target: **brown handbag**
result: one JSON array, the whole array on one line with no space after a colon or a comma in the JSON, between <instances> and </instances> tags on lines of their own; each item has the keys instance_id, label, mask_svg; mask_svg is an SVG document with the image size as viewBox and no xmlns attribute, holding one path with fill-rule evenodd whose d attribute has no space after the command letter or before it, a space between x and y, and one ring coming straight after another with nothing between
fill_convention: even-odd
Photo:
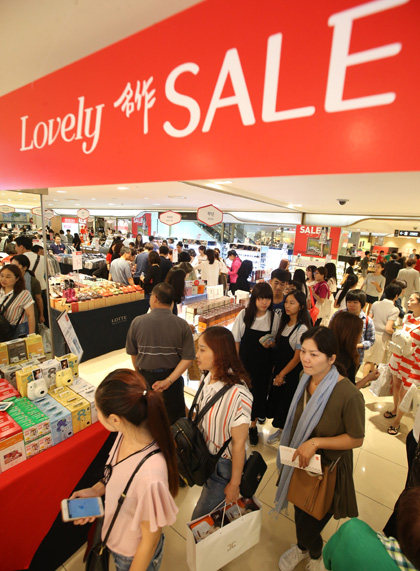
<instances>
[{"instance_id":1,"label":"brown handbag","mask_svg":"<svg viewBox=\"0 0 420 571\"><path fill-rule=\"evenodd\" d=\"M293 472L289 487L287 499L294 505L318 520L322 520L323 518L331 508L336 484L336 466L338 459L329 466L323 468L323 474L316 474L296 467Z\"/></svg>"}]
</instances>

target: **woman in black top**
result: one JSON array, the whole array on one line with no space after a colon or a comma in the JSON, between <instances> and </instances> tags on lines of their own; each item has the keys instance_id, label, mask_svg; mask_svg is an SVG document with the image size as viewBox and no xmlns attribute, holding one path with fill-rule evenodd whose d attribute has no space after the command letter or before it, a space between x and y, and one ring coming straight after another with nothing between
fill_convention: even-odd
<instances>
[{"instance_id":1,"label":"woman in black top","mask_svg":"<svg viewBox=\"0 0 420 571\"><path fill-rule=\"evenodd\" d=\"M120 251L123 246L124 245L122 240L118 239L117 241L116 239L115 245L113 249L113 252L111 262L121 257Z\"/></svg>"},{"instance_id":2,"label":"woman in black top","mask_svg":"<svg viewBox=\"0 0 420 571\"><path fill-rule=\"evenodd\" d=\"M162 281L161 278L160 258L159 253L155 251L150 251L148 258L149 265L144 280L144 290L146 295L149 296L156 285Z\"/></svg>"},{"instance_id":3,"label":"woman in black top","mask_svg":"<svg viewBox=\"0 0 420 571\"><path fill-rule=\"evenodd\" d=\"M178 267L173 267L175 268L170 269L166 277L165 282L170 284L174 289L175 294L174 297L173 311L174 315L178 315L178 310L177 305L181 303L185 297L185 282L186 274L184 270Z\"/></svg>"},{"instance_id":4,"label":"woman in black top","mask_svg":"<svg viewBox=\"0 0 420 571\"><path fill-rule=\"evenodd\" d=\"M235 284L233 284L235 287L235 291L239 290L246 291L250 292L250 283L248 279L251 274L253 269L253 265L252 261L248 260L244 260L241 265L239 269L238 268L237 280Z\"/></svg>"},{"instance_id":5,"label":"woman in black top","mask_svg":"<svg viewBox=\"0 0 420 571\"><path fill-rule=\"evenodd\" d=\"M80 249L81 244L81 240L78 233L75 233L74 236L72 243L74 248L78 251L80 251L81 247Z\"/></svg>"}]
</instances>

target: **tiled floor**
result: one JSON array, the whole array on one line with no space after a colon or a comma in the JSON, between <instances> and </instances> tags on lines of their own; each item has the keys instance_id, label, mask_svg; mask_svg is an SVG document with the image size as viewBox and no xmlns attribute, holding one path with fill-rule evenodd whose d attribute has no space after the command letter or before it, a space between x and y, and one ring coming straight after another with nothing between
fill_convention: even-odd
<instances>
[{"instance_id":1,"label":"tiled floor","mask_svg":"<svg viewBox=\"0 0 420 571\"><path fill-rule=\"evenodd\" d=\"M383 414L392 398L377 399L367 389L363 389L366 406L366 435L363 447L354 452L354 477L360 517L376 530L381 530L391 513L394 504L405 483L406 473L405 438L413 423L411 416L404 416L401 426L401 434L394 438L387 434L386 429L390 422L383 418ZM273 506L276 488L275 484L277 476L275 461L277 449L265 443L268 436L272 431L269 421L260 428L260 443L257 448L263 455L268 465L268 469L259 487L258 496L263 505L262 519L263 523L260 543L223 568L227 571L245 571L249 570L276 571L279 557L295 540L295 535L292 512L275 518L268 513ZM186 557L186 523L189 519L200 492L199 487L181 489L176 500L179 510L177 521L173 526L165 530L167 541L161 571L187 570ZM81 365L81 376L94 384L98 384L104 377L106 373L118 367L131 367L131 361L123 350L93 360ZM84 567L82 561L83 550L80 550L59 569L70 571L82 571ZM327 541L345 520L331 520L323 532L323 539ZM303 570L306 564L302 563L296 569Z\"/></svg>"}]
</instances>

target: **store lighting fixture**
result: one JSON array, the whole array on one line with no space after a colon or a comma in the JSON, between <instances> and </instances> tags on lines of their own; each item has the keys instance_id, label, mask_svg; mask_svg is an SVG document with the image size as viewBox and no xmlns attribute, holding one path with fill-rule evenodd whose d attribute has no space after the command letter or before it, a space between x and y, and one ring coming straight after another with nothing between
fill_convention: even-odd
<instances>
[{"instance_id":1,"label":"store lighting fixture","mask_svg":"<svg viewBox=\"0 0 420 571\"><path fill-rule=\"evenodd\" d=\"M130 187L122 186L117 187L118 190L126 190L130 189Z\"/></svg>"},{"instance_id":2,"label":"store lighting fixture","mask_svg":"<svg viewBox=\"0 0 420 571\"><path fill-rule=\"evenodd\" d=\"M145 197L142 199L146 200L149 200L149 197Z\"/></svg>"},{"instance_id":3,"label":"store lighting fixture","mask_svg":"<svg viewBox=\"0 0 420 571\"><path fill-rule=\"evenodd\" d=\"M226 180L224 181L214 181L216 185L217 184L231 184L234 182L230 180Z\"/></svg>"},{"instance_id":4,"label":"store lighting fixture","mask_svg":"<svg viewBox=\"0 0 420 571\"><path fill-rule=\"evenodd\" d=\"M302 207L302 204L288 204L288 207L291 208L298 207Z\"/></svg>"},{"instance_id":5,"label":"store lighting fixture","mask_svg":"<svg viewBox=\"0 0 420 571\"><path fill-rule=\"evenodd\" d=\"M115 203L109 203L109 205L115 205Z\"/></svg>"},{"instance_id":6,"label":"store lighting fixture","mask_svg":"<svg viewBox=\"0 0 420 571\"><path fill-rule=\"evenodd\" d=\"M67 191L59 190L57 190L57 193L67 193Z\"/></svg>"},{"instance_id":7,"label":"store lighting fixture","mask_svg":"<svg viewBox=\"0 0 420 571\"><path fill-rule=\"evenodd\" d=\"M161 204L159 203L153 203L153 205L158 206Z\"/></svg>"}]
</instances>

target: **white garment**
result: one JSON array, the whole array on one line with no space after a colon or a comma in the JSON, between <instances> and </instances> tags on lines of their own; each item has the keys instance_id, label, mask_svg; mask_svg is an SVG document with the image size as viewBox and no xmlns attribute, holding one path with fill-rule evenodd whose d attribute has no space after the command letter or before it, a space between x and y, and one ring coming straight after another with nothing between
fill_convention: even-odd
<instances>
[{"instance_id":1,"label":"white garment","mask_svg":"<svg viewBox=\"0 0 420 571\"><path fill-rule=\"evenodd\" d=\"M346 296L343 296L343 298L340 304L337 309L340 310L346 309ZM336 293L335 298L337 300L339 296L340 295L342 290L340 290Z\"/></svg>"},{"instance_id":2,"label":"white garment","mask_svg":"<svg viewBox=\"0 0 420 571\"><path fill-rule=\"evenodd\" d=\"M306 325L302 323L299 327L297 327L289 339L289 344L294 351L301 349L301 336L309 329ZM281 334L281 336L286 337L288 336L295 326L295 325L286 325Z\"/></svg>"},{"instance_id":3,"label":"white garment","mask_svg":"<svg viewBox=\"0 0 420 571\"><path fill-rule=\"evenodd\" d=\"M220 262L216 260L211 264L206 260L197 265L197 269L201 272L201 279L206 281L208 286L212 286L219 285L219 275L222 270L222 266Z\"/></svg>"},{"instance_id":4,"label":"white garment","mask_svg":"<svg viewBox=\"0 0 420 571\"><path fill-rule=\"evenodd\" d=\"M397 278L405 280L407 283L407 287L404 294L404 297L409 297L412 293L416 291L420 291L420 273L412 267L410 268L404 268L399 271Z\"/></svg>"},{"instance_id":5,"label":"white garment","mask_svg":"<svg viewBox=\"0 0 420 571\"><path fill-rule=\"evenodd\" d=\"M232 330L232 332L235 342L240 343L246 329L246 326L244 321L245 313L245 309L238 314L235 320ZM271 321L271 312L267 310L264 316L255 318L254 322L251 327L252 330L261 331L270 331ZM280 316L276 313L275 313L271 330L273 337L276 337L280 322Z\"/></svg>"},{"instance_id":6,"label":"white garment","mask_svg":"<svg viewBox=\"0 0 420 571\"><path fill-rule=\"evenodd\" d=\"M40 256L39 262L35 271L35 276L39 281L41 286L41 290L46 290L46 283L44 269L44 257ZM30 270L32 270L37 261L38 255L31 251L25 251L24 254L29 259L30 263Z\"/></svg>"},{"instance_id":7,"label":"white garment","mask_svg":"<svg viewBox=\"0 0 420 571\"><path fill-rule=\"evenodd\" d=\"M375 329L375 333L377 338L382 337L382 335L385 331L386 323L390 320L394 321L398 318L399 312L398 308L396 308L392 300L384 299L386 300L374 302L371 309L371 312L374 323Z\"/></svg>"}]
</instances>

